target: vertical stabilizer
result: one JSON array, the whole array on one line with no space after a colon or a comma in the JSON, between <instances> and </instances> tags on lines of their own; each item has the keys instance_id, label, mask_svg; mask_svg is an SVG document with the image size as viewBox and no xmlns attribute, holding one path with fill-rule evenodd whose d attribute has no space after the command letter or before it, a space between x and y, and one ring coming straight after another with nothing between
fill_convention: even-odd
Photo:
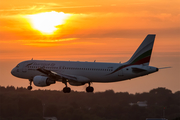
<instances>
[{"instance_id":1,"label":"vertical stabilizer","mask_svg":"<svg viewBox=\"0 0 180 120\"><path fill-rule=\"evenodd\" d=\"M127 63L133 65L143 64L144 65L149 65L150 60L152 51L155 38L156 35L154 34L148 34L144 40L136 51Z\"/></svg>"}]
</instances>

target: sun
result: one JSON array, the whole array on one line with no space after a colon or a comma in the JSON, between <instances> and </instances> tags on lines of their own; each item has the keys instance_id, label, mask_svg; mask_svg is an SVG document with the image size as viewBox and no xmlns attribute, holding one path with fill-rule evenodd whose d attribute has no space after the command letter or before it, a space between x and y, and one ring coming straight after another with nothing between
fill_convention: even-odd
<instances>
[{"instance_id":1,"label":"sun","mask_svg":"<svg viewBox=\"0 0 180 120\"><path fill-rule=\"evenodd\" d=\"M58 28L55 26L61 25L65 23L65 19L66 21L70 16L70 14L66 14L62 12L61 12L51 11L53 12L48 12L40 13L32 15L28 15L28 19L29 18L34 29L38 30L44 34L53 34L55 30L56 31Z\"/></svg>"}]
</instances>

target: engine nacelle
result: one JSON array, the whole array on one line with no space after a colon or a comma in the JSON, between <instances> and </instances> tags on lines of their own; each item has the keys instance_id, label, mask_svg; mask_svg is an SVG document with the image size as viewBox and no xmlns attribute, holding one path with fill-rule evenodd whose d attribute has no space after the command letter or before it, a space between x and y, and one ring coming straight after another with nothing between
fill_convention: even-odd
<instances>
[{"instance_id":1,"label":"engine nacelle","mask_svg":"<svg viewBox=\"0 0 180 120\"><path fill-rule=\"evenodd\" d=\"M86 83L76 82L71 82L73 81L69 82L70 85L75 86L80 86L85 84Z\"/></svg>"},{"instance_id":2,"label":"engine nacelle","mask_svg":"<svg viewBox=\"0 0 180 120\"><path fill-rule=\"evenodd\" d=\"M42 87L48 86L55 83L55 81L54 80L50 80L48 77L42 76L36 76L33 78L33 82L35 86Z\"/></svg>"}]
</instances>

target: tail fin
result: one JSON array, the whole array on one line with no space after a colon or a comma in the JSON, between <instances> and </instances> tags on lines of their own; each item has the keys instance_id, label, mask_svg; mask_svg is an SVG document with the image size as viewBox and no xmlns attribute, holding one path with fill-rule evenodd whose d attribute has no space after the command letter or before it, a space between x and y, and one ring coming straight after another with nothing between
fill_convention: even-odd
<instances>
[{"instance_id":1,"label":"tail fin","mask_svg":"<svg viewBox=\"0 0 180 120\"><path fill-rule=\"evenodd\" d=\"M155 38L156 35L154 34L148 34L144 40L136 51L133 55L129 60L127 63L132 65L136 65L140 64L149 65L150 60L153 46Z\"/></svg>"}]
</instances>

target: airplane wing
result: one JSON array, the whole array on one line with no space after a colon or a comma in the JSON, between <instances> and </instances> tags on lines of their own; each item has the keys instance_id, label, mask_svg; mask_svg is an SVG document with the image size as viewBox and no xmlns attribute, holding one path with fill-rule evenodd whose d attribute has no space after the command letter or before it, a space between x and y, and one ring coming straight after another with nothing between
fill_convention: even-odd
<instances>
[{"instance_id":1,"label":"airplane wing","mask_svg":"<svg viewBox=\"0 0 180 120\"><path fill-rule=\"evenodd\" d=\"M68 82L76 82L85 83L90 82L90 79L86 78L86 77L74 75L61 73L57 73L53 71L47 70L42 67L43 68L38 68L37 70L42 73L46 74L49 78L54 80L57 81L62 81L64 79L68 79Z\"/></svg>"}]
</instances>

